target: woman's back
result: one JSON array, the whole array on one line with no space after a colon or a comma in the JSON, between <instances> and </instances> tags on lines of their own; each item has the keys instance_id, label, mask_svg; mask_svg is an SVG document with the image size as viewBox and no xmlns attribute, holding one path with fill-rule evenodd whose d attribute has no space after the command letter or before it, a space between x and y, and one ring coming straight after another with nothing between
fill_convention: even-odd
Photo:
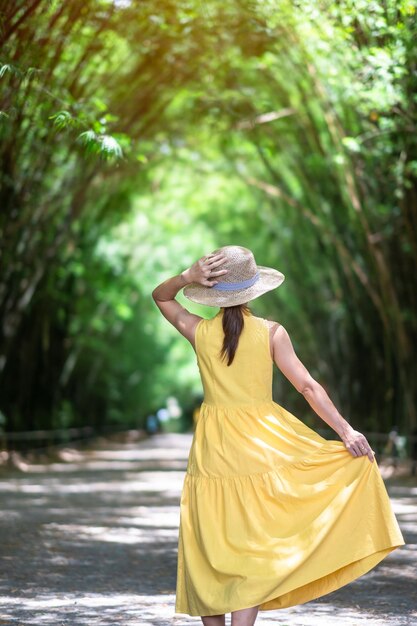
<instances>
[{"instance_id":1,"label":"woman's back","mask_svg":"<svg viewBox=\"0 0 417 626\"><path fill-rule=\"evenodd\" d=\"M226 358L222 359L220 353L223 343L223 332L222 321L224 309L220 310L212 319L204 319L197 325L195 337L196 354L204 391L204 400L206 404L218 406L236 406L260 404L272 401L272 390L273 360L271 356L269 336L269 324L267 320L255 316L250 312L244 314L244 323L235 355L232 362L228 367Z\"/></svg>"}]
</instances>

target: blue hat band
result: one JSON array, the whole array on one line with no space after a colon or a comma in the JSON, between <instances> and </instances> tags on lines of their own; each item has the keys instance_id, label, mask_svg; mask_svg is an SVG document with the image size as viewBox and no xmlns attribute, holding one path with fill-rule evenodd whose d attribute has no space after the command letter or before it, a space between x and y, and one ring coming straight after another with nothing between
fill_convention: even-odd
<instances>
[{"instance_id":1,"label":"blue hat band","mask_svg":"<svg viewBox=\"0 0 417 626\"><path fill-rule=\"evenodd\" d=\"M254 277L251 278L244 281L236 282L220 282L214 285L209 289L216 289L220 291L231 291L243 289L250 287L258 281L261 273L257 272Z\"/></svg>"}]
</instances>

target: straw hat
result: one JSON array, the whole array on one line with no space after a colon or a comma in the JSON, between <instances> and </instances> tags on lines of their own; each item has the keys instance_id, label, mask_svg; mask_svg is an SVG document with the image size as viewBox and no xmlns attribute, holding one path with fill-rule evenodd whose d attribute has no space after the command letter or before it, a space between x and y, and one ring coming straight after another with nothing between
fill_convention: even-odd
<instances>
[{"instance_id":1,"label":"straw hat","mask_svg":"<svg viewBox=\"0 0 417 626\"><path fill-rule=\"evenodd\" d=\"M228 273L218 276L219 282L210 287L196 283L192 283L184 287L183 293L189 300L209 306L226 307L234 306L245 303L256 298L264 293L280 286L285 278L284 274L273 268L257 265L253 253L245 247L231 245L216 249L212 254L222 253L227 259L215 269L227 269Z\"/></svg>"}]
</instances>

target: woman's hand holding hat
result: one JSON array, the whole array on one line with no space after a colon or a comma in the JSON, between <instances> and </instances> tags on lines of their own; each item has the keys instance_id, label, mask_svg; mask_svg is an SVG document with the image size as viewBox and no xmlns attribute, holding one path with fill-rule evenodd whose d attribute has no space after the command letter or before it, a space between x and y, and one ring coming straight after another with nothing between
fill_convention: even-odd
<instances>
[{"instance_id":1,"label":"woman's hand holding hat","mask_svg":"<svg viewBox=\"0 0 417 626\"><path fill-rule=\"evenodd\" d=\"M211 253L211 254L204 256L199 259L188 269L182 272L182 276L190 283L197 283L201 285L210 287L217 283L217 280L209 280L214 277L224 275L229 270L225 269L216 270L216 268L222 264L227 260L226 256L220 253L216 254Z\"/></svg>"}]
</instances>

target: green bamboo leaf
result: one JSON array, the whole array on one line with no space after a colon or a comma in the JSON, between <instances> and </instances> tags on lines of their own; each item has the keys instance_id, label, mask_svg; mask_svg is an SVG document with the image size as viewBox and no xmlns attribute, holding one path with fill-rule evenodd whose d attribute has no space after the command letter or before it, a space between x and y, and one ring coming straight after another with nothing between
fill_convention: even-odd
<instances>
[{"instance_id":1,"label":"green bamboo leaf","mask_svg":"<svg viewBox=\"0 0 417 626\"><path fill-rule=\"evenodd\" d=\"M78 136L78 139L85 148L87 153L99 154L103 158L107 160L122 158L123 152L119 142L113 137L109 135L98 135L95 131L90 129L91 130L85 131Z\"/></svg>"},{"instance_id":2,"label":"green bamboo leaf","mask_svg":"<svg viewBox=\"0 0 417 626\"><path fill-rule=\"evenodd\" d=\"M107 158L113 158L120 159L123 155L122 149L120 145L117 140L113 137L109 135L103 135L100 137L101 147L101 151L103 155Z\"/></svg>"},{"instance_id":3,"label":"green bamboo leaf","mask_svg":"<svg viewBox=\"0 0 417 626\"><path fill-rule=\"evenodd\" d=\"M9 64L5 64L0 67L0 78L2 78L6 73L7 72L13 73L13 66Z\"/></svg>"},{"instance_id":4,"label":"green bamboo leaf","mask_svg":"<svg viewBox=\"0 0 417 626\"><path fill-rule=\"evenodd\" d=\"M96 133L92 130L88 130L81 133L78 137L78 138L83 145L88 145L92 143L97 141L97 137Z\"/></svg>"},{"instance_id":5,"label":"green bamboo leaf","mask_svg":"<svg viewBox=\"0 0 417 626\"><path fill-rule=\"evenodd\" d=\"M78 121L73 117L69 111L64 110L52 115L47 118L54 120L54 126L60 130L78 125Z\"/></svg>"}]
</instances>

